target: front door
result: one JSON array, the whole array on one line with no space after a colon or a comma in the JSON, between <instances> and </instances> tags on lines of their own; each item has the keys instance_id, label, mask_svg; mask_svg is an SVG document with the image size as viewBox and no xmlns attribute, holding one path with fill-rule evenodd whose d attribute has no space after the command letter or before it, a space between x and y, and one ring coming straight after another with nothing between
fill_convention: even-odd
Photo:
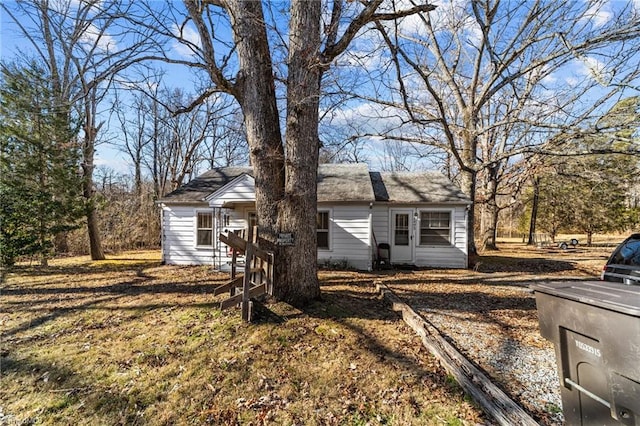
<instances>
[{"instance_id":1,"label":"front door","mask_svg":"<svg viewBox=\"0 0 640 426\"><path fill-rule=\"evenodd\" d=\"M413 233L412 210L408 209L395 209L391 211L391 253L390 255L392 263L413 263Z\"/></svg>"}]
</instances>

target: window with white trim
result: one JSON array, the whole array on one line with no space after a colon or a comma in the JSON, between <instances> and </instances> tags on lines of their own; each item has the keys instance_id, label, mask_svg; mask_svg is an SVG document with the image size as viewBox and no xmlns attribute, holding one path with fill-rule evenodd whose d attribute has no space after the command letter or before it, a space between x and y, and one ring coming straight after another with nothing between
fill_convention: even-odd
<instances>
[{"instance_id":1,"label":"window with white trim","mask_svg":"<svg viewBox=\"0 0 640 426\"><path fill-rule=\"evenodd\" d=\"M209 247L213 246L213 216L212 212L197 212L196 240L196 245L199 246Z\"/></svg>"},{"instance_id":2,"label":"window with white trim","mask_svg":"<svg viewBox=\"0 0 640 426\"><path fill-rule=\"evenodd\" d=\"M451 211L420 211L420 245L451 245Z\"/></svg>"},{"instance_id":3,"label":"window with white trim","mask_svg":"<svg viewBox=\"0 0 640 426\"><path fill-rule=\"evenodd\" d=\"M318 211L316 225L317 223L317 249L328 250L330 249L329 226L330 222L329 211Z\"/></svg>"}]
</instances>

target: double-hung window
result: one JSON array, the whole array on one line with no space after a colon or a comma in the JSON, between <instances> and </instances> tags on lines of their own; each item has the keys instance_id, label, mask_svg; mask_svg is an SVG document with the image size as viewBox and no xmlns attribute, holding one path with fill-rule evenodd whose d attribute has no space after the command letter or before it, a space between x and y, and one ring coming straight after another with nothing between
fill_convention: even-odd
<instances>
[{"instance_id":1,"label":"double-hung window","mask_svg":"<svg viewBox=\"0 0 640 426\"><path fill-rule=\"evenodd\" d=\"M330 250L330 245L329 226L330 222L329 211L319 211L317 214L317 248L323 250Z\"/></svg>"},{"instance_id":2,"label":"double-hung window","mask_svg":"<svg viewBox=\"0 0 640 426\"><path fill-rule=\"evenodd\" d=\"M422 211L420 214L420 245L451 245L451 211Z\"/></svg>"},{"instance_id":3,"label":"double-hung window","mask_svg":"<svg viewBox=\"0 0 640 426\"><path fill-rule=\"evenodd\" d=\"M197 212L196 246L212 247L213 243L213 214L210 212Z\"/></svg>"}]
</instances>

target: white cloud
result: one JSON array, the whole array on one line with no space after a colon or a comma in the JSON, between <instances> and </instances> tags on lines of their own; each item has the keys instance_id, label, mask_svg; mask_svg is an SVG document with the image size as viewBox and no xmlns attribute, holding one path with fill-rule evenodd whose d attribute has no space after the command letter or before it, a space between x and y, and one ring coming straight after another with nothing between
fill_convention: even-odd
<instances>
[{"instance_id":1,"label":"white cloud","mask_svg":"<svg viewBox=\"0 0 640 426\"><path fill-rule=\"evenodd\" d=\"M580 82L580 79L577 78L573 76L568 76L570 77L565 78L566 83L571 87L577 86Z\"/></svg>"},{"instance_id":2,"label":"white cloud","mask_svg":"<svg viewBox=\"0 0 640 426\"><path fill-rule=\"evenodd\" d=\"M462 34L461 38L473 46L478 46L482 40L483 36L481 29L476 20L472 15L470 9L471 6L467 0L450 0L448 1L442 1L435 10L430 13L432 24L436 32L441 32Z\"/></svg>"},{"instance_id":3,"label":"white cloud","mask_svg":"<svg viewBox=\"0 0 640 426\"><path fill-rule=\"evenodd\" d=\"M611 71L607 69L606 64L594 58L590 57L581 57L580 60L583 67L579 70L583 75L591 77L601 85L606 85L610 82L613 77Z\"/></svg>"},{"instance_id":4,"label":"white cloud","mask_svg":"<svg viewBox=\"0 0 640 426\"><path fill-rule=\"evenodd\" d=\"M390 108L375 103L367 102L363 102L348 108L344 108L333 112L331 122L331 126L343 126L358 129L359 133L381 134L385 133L390 128L399 126L402 122L396 111Z\"/></svg>"},{"instance_id":5,"label":"white cloud","mask_svg":"<svg viewBox=\"0 0 640 426\"><path fill-rule=\"evenodd\" d=\"M117 48L117 43L115 39L108 34L103 30L101 30L93 24L89 24L81 36L80 42L86 45L91 47L96 46L99 51L106 52L114 52Z\"/></svg>"},{"instance_id":6,"label":"white cloud","mask_svg":"<svg viewBox=\"0 0 640 426\"><path fill-rule=\"evenodd\" d=\"M48 7L53 11L68 19L73 19L73 16L87 15L88 19L102 14L104 17L103 2L100 0L50 0L48 3Z\"/></svg>"},{"instance_id":7,"label":"white cloud","mask_svg":"<svg viewBox=\"0 0 640 426\"><path fill-rule=\"evenodd\" d=\"M611 21L614 16L613 12L608 9L607 5L601 4L596 3L590 8L585 12L584 19L591 21L593 25L597 28L599 28L607 24Z\"/></svg>"},{"instance_id":8,"label":"white cloud","mask_svg":"<svg viewBox=\"0 0 640 426\"><path fill-rule=\"evenodd\" d=\"M563 79L569 86L576 86L581 84L586 79L590 79L603 86L607 86L613 78L613 74L611 70L607 69L607 64L595 58L586 56L580 56L573 61L568 68L572 73Z\"/></svg>"},{"instance_id":9,"label":"white cloud","mask_svg":"<svg viewBox=\"0 0 640 426\"><path fill-rule=\"evenodd\" d=\"M554 85L558 80L557 76L553 74L549 74L547 75L541 79L541 83L544 85Z\"/></svg>"},{"instance_id":10,"label":"white cloud","mask_svg":"<svg viewBox=\"0 0 640 426\"><path fill-rule=\"evenodd\" d=\"M186 26L180 27L175 23L173 27L173 32L175 36L185 41L183 42L175 41L172 46L174 51L179 55L185 57L190 57L195 55L194 48L200 49L202 45L198 32L192 26Z\"/></svg>"}]
</instances>

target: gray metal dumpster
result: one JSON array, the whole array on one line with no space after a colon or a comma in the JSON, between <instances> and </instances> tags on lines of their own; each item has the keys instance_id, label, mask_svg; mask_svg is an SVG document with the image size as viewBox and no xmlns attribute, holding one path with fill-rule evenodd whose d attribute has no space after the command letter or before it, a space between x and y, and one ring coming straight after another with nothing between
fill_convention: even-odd
<instances>
[{"instance_id":1,"label":"gray metal dumpster","mask_svg":"<svg viewBox=\"0 0 640 426\"><path fill-rule=\"evenodd\" d=\"M640 286L629 286L622 284L598 281L583 282L554 282L530 285L535 293L541 335L554 343L565 419L566 425L640 425Z\"/></svg>"}]
</instances>

